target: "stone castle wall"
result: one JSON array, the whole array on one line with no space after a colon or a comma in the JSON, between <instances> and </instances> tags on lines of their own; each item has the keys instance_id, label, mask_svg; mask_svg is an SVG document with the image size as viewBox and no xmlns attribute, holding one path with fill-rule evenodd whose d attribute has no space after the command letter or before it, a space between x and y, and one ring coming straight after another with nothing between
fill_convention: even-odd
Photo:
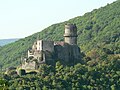
<instances>
[{"instance_id":1,"label":"stone castle wall","mask_svg":"<svg viewBox=\"0 0 120 90\"><path fill-rule=\"evenodd\" d=\"M65 42L68 43L72 45L77 44L77 38L75 37L70 38L72 37L65 37Z\"/></svg>"},{"instance_id":2,"label":"stone castle wall","mask_svg":"<svg viewBox=\"0 0 120 90\"><path fill-rule=\"evenodd\" d=\"M63 61L63 63L68 63L72 65L75 65L73 64L77 63L78 59L79 61L81 57L80 54L80 49L77 45L73 45L65 44L63 46L59 45L56 45L55 48L55 53L56 59Z\"/></svg>"},{"instance_id":3,"label":"stone castle wall","mask_svg":"<svg viewBox=\"0 0 120 90\"><path fill-rule=\"evenodd\" d=\"M35 65L37 65L36 62L32 61L30 62L24 62L24 64L22 64L22 69L24 69L31 70L31 69L35 70L37 66Z\"/></svg>"},{"instance_id":4,"label":"stone castle wall","mask_svg":"<svg viewBox=\"0 0 120 90\"><path fill-rule=\"evenodd\" d=\"M80 49L77 45L77 29L76 25L72 24L66 24L65 26L65 30L64 39L66 39L62 42L46 41L42 40L38 40L35 42L34 43L31 50L28 51L28 59L31 56L33 56L34 59L37 59L37 63L34 61L25 62L22 66L22 68L27 69L36 69L36 67L37 67L41 64L45 63L47 64L51 64L55 63L56 60L60 60L65 64L70 63L68 64L73 65L79 61L81 57L80 54Z\"/></svg>"},{"instance_id":5,"label":"stone castle wall","mask_svg":"<svg viewBox=\"0 0 120 90\"><path fill-rule=\"evenodd\" d=\"M54 41L42 41L41 45L42 47L42 51L45 51L54 52Z\"/></svg>"}]
</instances>

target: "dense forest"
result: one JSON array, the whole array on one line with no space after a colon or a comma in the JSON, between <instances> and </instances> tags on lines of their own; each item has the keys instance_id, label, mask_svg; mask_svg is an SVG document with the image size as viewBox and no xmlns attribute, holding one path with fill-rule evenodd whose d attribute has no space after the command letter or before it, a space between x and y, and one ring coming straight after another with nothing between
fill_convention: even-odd
<instances>
[{"instance_id":1,"label":"dense forest","mask_svg":"<svg viewBox=\"0 0 120 90\"><path fill-rule=\"evenodd\" d=\"M17 74L15 70L9 70L7 74L1 74L0 77L0 89L5 90L9 89L12 90L120 90L120 60L116 60L119 58L115 57L117 58L113 58L110 60L106 60L102 62L94 63L89 64L89 62L82 64L79 63L74 66L64 66L59 62L57 62L55 67L54 67L50 65L41 65L39 69L39 71L38 73L34 72L36 71L28 72L27 73L22 69L19 70L19 75Z\"/></svg>"},{"instance_id":2,"label":"dense forest","mask_svg":"<svg viewBox=\"0 0 120 90\"><path fill-rule=\"evenodd\" d=\"M107 52L109 54L119 54L120 52L120 2L119 0L115 2L104 7L102 7L98 9L96 9L91 12L84 14L86 15L76 17L67 21L60 23L52 25L46 28L40 32L34 34L23 39L21 39L15 42L4 46L0 48L0 63L4 69L5 68L11 66L16 66L20 64L20 59L21 55L25 55L25 54L30 47L31 47L33 43L37 38L38 36L38 34L40 39L46 40L63 41L64 39L63 40L64 27L65 23L74 23L77 25L78 29L78 44L80 47L82 52L83 52L87 55L88 55L95 50L98 50L95 52L101 53L101 50L103 50Z\"/></svg>"},{"instance_id":3,"label":"dense forest","mask_svg":"<svg viewBox=\"0 0 120 90\"><path fill-rule=\"evenodd\" d=\"M118 1L111 3L113 4L108 4L104 7L99 8L87 13L82 16L78 16L67 21L49 26L40 32L34 34L23 39L21 39L13 43L0 47L0 69L3 70L6 68L13 66L17 66L20 65L20 60L21 56L26 56L27 51L32 45L39 35L39 39L47 40L62 41L64 40L63 36L64 30L64 25L67 23L74 23L77 25L78 29L78 45L80 46L82 59L81 59L80 63L76 64L77 65L71 66L63 65L60 61L56 62L56 65L54 66L44 64L40 66L38 72L33 71L29 72L25 72L25 70L21 69L18 71L19 75L17 74L16 70L12 69L13 70L8 70L7 74L1 73L0 74L0 89L21 90L120 90L120 0L116 0Z\"/></svg>"}]
</instances>

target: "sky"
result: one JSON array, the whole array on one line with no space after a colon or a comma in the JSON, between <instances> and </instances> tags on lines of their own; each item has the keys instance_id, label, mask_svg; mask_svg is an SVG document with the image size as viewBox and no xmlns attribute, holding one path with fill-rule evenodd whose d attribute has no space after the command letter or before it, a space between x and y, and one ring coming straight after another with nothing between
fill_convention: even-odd
<instances>
[{"instance_id":1,"label":"sky","mask_svg":"<svg viewBox=\"0 0 120 90\"><path fill-rule=\"evenodd\" d=\"M109 3L116 1L117 0L0 0L0 39L17 38L23 38L33 34L40 31L49 26L56 23L63 22L75 17L84 15L84 14L93 10L93 9L97 9L108 4Z\"/></svg>"}]
</instances>

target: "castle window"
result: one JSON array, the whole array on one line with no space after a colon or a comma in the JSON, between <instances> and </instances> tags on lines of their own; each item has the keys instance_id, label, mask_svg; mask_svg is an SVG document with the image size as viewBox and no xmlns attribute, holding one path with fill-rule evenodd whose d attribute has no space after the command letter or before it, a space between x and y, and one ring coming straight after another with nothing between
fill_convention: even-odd
<instances>
[{"instance_id":1,"label":"castle window","mask_svg":"<svg viewBox=\"0 0 120 90\"><path fill-rule=\"evenodd\" d=\"M39 69L39 65L37 68Z\"/></svg>"}]
</instances>

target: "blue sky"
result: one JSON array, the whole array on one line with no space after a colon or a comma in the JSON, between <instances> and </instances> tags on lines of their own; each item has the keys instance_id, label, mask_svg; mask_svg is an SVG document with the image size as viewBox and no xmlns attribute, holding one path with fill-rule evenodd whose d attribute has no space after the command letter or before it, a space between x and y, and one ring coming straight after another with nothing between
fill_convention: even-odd
<instances>
[{"instance_id":1,"label":"blue sky","mask_svg":"<svg viewBox=\"0 0 120 90\"><path fill-rule=\"evenodd\" d=\"M115 1L117 0L114 0L78 0L0 0L0 39L15 38L22 38L30 35L34 33L38 32L51 25L55 23L63 22L64 21L68 20L77 16L81 16L88 12L92 11L94 9L101 8L99 7L107 5L107 3L111 3Z\"/></svg>"}]
</instances>

